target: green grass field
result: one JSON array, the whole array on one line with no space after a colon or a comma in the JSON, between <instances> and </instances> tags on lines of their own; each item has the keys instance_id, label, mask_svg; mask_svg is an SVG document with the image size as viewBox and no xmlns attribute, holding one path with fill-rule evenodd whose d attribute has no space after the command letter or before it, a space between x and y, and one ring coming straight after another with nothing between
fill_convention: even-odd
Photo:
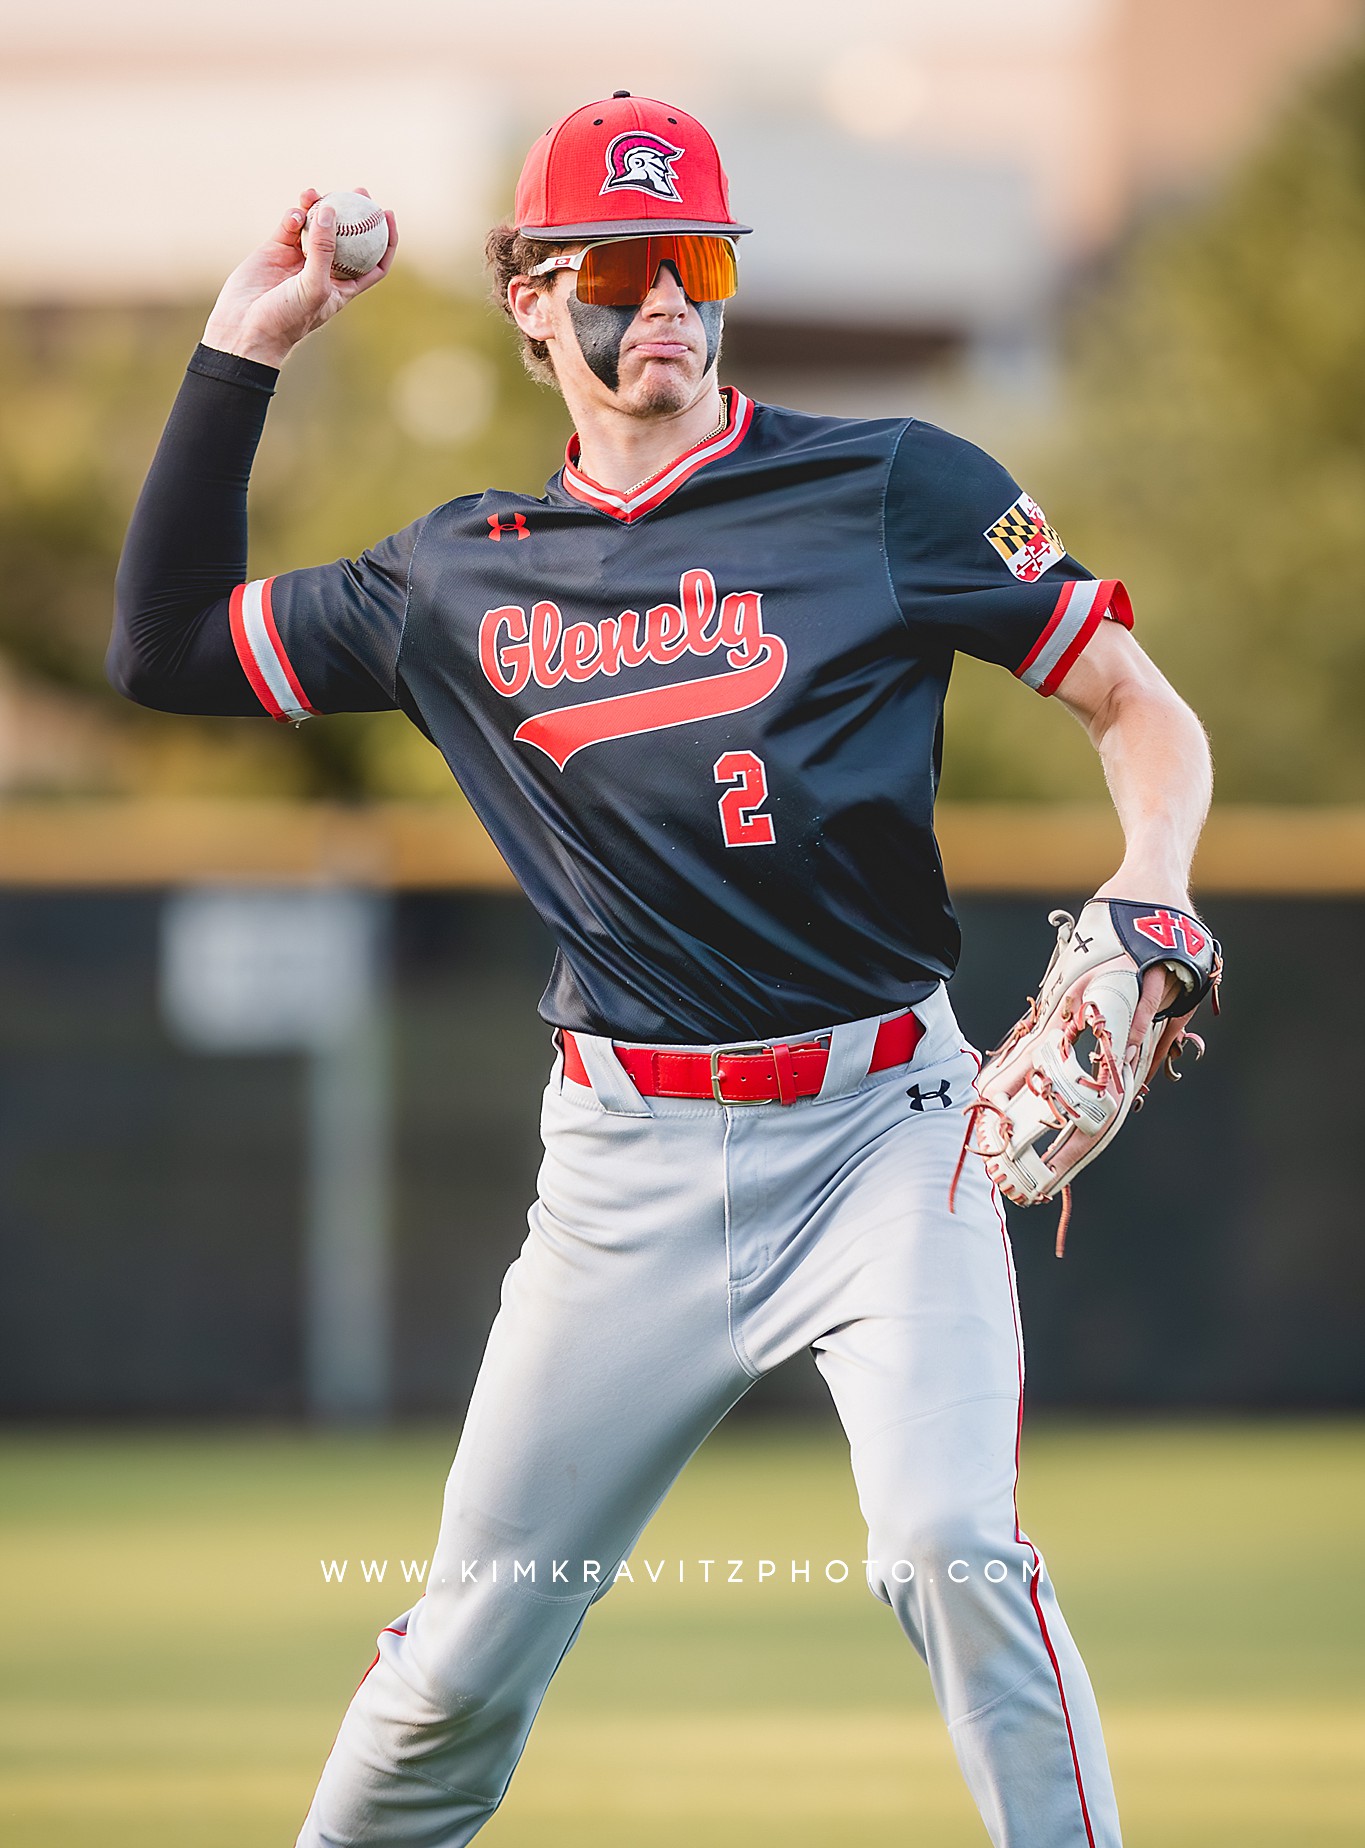
<instances>
[{"instance_id":1,"label":"green grass field","mask_svg":"<svg viewBox=\"0 0 1365 1848\"><path fill-rule=\"evenodd\" d=\"M429 1554L450 1438L427 1431L391 1438L282 1434L14 1435L1 1439L0 1840L16 1848L289 1848L347 1696L371 1658L374 1631L411 1601L399 1562ZM596 1610L556 1682L505 1805L481 1838L493 1848L725 1848L956 1847L986 1840L961 1784L917 1657L861 1583L862 1534L838 1430L748 1429L716 1436L685 1475L635 1557L671 1562L657 1585L621 1583ZM1355 1848L1365 1837L1365 1678L1362 1674L1365 1425L1357 1422L1037 1426L1027 1438L1020 1501L1023 1522L1041 1546L1101 1697L1130 1848ZM744 1559L744 1584L675 1582L677 1559ZM831 1558L853 1562L847 1584L825 1583L818 1569ZM388 1558L385 1583L364 1584L359 1561ZM344 1583L323 1583L321 1559L350 1559ZM811 1585L789 1582L792 1557L814 1562ZM771 1581L754 1582L759 1558L780 1562Z\"/></svg>"}]
</instances>

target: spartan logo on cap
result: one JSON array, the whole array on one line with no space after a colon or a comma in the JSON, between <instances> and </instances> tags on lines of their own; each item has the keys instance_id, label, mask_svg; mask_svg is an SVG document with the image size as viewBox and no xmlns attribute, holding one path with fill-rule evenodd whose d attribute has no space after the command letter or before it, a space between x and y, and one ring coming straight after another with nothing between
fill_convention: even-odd
<instances>
[{"instance_id":1,"label":"spartan logo on cap","mask_svg":"<svg viewBox=\"0 0 1365 1848\"><path fill-rule=\"evenodd\" d=\"M681 196L676 186L671 164L686 151L649 132L637 129L620 134L611 141L606 150L607 179L601 188L602 195L619 190L635 190L659 199L680 202Z\"/></svg>"}]
</instances>

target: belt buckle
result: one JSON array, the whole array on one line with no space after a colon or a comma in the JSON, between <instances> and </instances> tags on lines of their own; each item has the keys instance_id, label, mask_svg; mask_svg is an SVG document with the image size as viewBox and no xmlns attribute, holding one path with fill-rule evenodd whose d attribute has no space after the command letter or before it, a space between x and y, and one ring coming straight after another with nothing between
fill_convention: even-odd
<instances>
[{"instance_id":1,"label":"belt buckle","mask_svg":"<svg viewBox=\"0 0 1365 1848\"><path fill-rule=\"evenodd\" d=\"M729 1045L715 1049L709 1054L711 1086L713 1098L718 1104L728 1107L749 1107L764 1106L777 1100L770 1098L728 1098L722 1094L719 1061L722 1056L750 1056L754 1054L771 1053L771 1045L762 1041Z\"/></svg>"}]
</instances>

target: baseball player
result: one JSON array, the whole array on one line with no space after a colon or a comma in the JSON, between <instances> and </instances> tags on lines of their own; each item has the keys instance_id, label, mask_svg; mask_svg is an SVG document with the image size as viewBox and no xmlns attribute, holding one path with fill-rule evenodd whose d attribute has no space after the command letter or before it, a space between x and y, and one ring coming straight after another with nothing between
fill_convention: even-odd
<instances>
[{"instance_id":1,"label":"baseball player","mask_svg":"<svg viewBox=\"0 0 1365 1848\"><path fill-rule=\"evenodd\" d=\"M499 1806L554 1670L688 1458L751 1383L802 1349L812 1349L846 1431L867 1534L868 1580L922 1658L991 1840L1015 1848L1114 1848L1120 1831L1094 1697L1043 1563L1014 1510L1024 1368L1009 1239L988 1164L967 1161L948 1204L977 1066L944 993L960 944L932 828L945 690L957 650L998 663L1081 720L1100 753L1127 841L1123 863L1100 893L1166 934L1191 917L1187 876L1211 781L1202 729L1135 644L1123 585L1088 574L1005 470L973 446L918 420L821 418L758 404L716 377L725 302L737 291L741 237L713 140L682 108L618 92L547 129L526 159L512 219L488 240L498 293L532 368L561 391L577 430L542 498L495 490L455 499L352 559L251 580L247 565L246 484L277 374L294 345L385 274L331 278L332 214L323 210L305 261L298 208L225 284L172 413L126 540L109 673L125 695L162 709L311 721L315 714L402 709L434 742L559 946L540 1012L554 1033L538 1197L504 1289L452 1468L425 1596L390 1624L344 1719L298 1841L310 1848L459 1848ZM1135 966L1133 1031L1114 1059L1123 1086L1183 978L1179 956Z\"/></svg>"}]
</instances>

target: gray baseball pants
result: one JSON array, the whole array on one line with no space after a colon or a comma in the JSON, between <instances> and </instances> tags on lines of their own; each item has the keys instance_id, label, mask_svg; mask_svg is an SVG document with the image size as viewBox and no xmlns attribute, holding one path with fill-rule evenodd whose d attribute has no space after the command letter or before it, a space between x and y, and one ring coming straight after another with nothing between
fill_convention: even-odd
<instances>
[{"instance_id":1,"label":"gray baseball pants","mask_svg":"<svg viewBox=\"0 0 1365 1848\"><path fill-rule=\"evenodd\" d=\"M450 1476L425 1596L380 1635L378 1657L347 1711L299 1839L300 1848L456 1848L470 1841L501 1802L548 1684L589 1610L696 1448L753 1381L803 1348L812 1349L847 1435L868 1541L869 1581L926 1663L959 1760L992 1841L1002 1848L1118 1848L1119 1824L1093 1692L1036 1550L1019 1528L1014 1504L1024 1365L1011 1252L999 1201L976 1160L966 1165L952 1216L947 1196L976 1065L941 990L915 1009L927 1030L911 1064L868 1075L877 1019L833 1027L825 1085L816 1099L745 1107L640 1096L606 1041L575 1035L592 1087L567 1081L557 1059L543 1103L544 1163L526 1242L509 1271ZM600 1581L584 1582L584 1560L600 1564Z\"/></svg>"}]
</instances>

